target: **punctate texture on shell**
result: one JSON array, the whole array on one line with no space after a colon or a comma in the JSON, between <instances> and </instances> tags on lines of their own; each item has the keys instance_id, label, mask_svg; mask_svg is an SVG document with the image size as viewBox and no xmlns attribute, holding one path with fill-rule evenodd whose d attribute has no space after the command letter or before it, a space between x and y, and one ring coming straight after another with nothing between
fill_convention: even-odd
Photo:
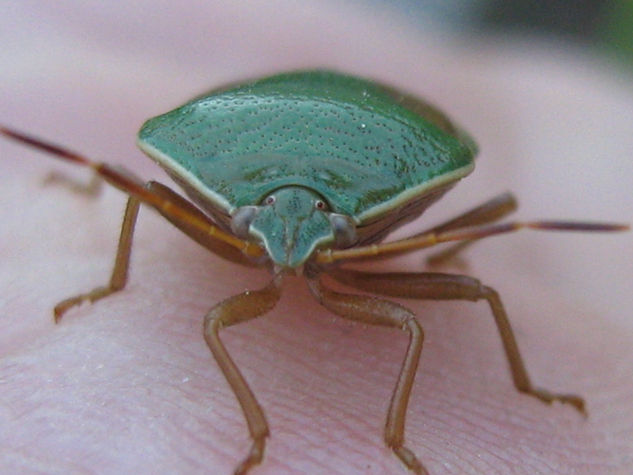
<instances>
[{"instance_id":1,"label":"punctate texture on shell","mask_svg":"<svg viewBox=\"0 0 633 475\"><path fill-rule=\"evenodd\" d=\"M473 141L455 126L438 110L414 97L371 81L327 71L306 71L282 74L222 88L201 96L172 111L146 121L139 134L139 146L170 173L198 203L208 210L229 214L240 206L257 204L270 192L287 185L301 185L316 191L327 201L332 211L352 217L360 225L458 180L473 170L476 148Z\"/></svg>"}]
</instances>

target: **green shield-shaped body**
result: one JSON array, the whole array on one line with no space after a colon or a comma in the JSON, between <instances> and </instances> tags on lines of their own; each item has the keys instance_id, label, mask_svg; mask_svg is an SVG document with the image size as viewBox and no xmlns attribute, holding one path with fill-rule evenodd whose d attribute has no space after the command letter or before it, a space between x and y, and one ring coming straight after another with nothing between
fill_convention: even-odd
<instances>
[{"instance_id":1,"label":"green shield-shaped body","mask_svg":"<svg viewBox=\"0 0 633 475\"><path fill-rule=\"evenodd\" d=\"M220 226L228 230L232 216L243 206L259 206L272 192L289 187L300 187L320 196L330 212L349 217L356 227L356 243L361 244L378 241L396 227L416 217L474 167L475 144L438 110L411 96L371 81L327 71L307 71L282 74L220 89L199 97L170 112L147 121L139 132L139 146L152 158L157 161ZM304 262L315 249L335 245L333 233L327 230L327 220L315 218L319 225L304 226L301 240L314 243L303 247L302 255L289 260L289 251L273 248L290 245L287 240L275 238L274 219L267 225L261 218L259 229L250 236L266 247L274 263L293 268ZM294 216L285 216L290 223Z\"/></svg>"}]
</instances>

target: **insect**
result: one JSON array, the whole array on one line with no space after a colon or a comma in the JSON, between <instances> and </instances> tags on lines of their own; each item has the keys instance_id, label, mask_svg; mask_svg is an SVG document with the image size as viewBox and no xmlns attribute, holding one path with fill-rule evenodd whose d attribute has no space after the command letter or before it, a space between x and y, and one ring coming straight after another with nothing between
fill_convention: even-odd
<instances>
[{"instance_id":1,"label":"insect","mask_svg":"<svg viewBox=\"0 0 633 475\"><path fill-rule=\"evenodd\" d=\"M442 112L421 100L383 84L330 71L300 71L234 84L196 98L173 111L146 121L138 134L139 147L169 173L187 194L189 200L157 181L144 182L117 166L96 162L74 152L2 126L1 134L92 170L102 179L129 195L111 279L107 285L62 301L54 309L56 323L69 309L85 301L94 302L124 288L127 280L133 232L141 202L155 209L180 230L217 256L243 266L268 268L273 276L266 287L233 296L214 306L204 317L204 338L242 408L253 444L233 473L243 474L262 461L269 430L262 408L219 337L222 328L256 318L273 309L280 297L283 279L302 274L317 301L336 315L368 324L401 329L409 335L409 343L387 413L384 440L406 467L419 475L428 471L404 442L405 415L423 344L423 331L414 314L405 307L381 297L441 300L487 300L500 334L516 389L547 403L560 400L585 413L584 401L579 396L555 393L535 387L529 379L500 297L492 288L469 276L431 272L395 273L358 271L345 266L356 261L386 258L453 241L437 259L448 259L477 239L524 229L579 231L621 231L629 226L615 224L555 221L496 222L516 209L514 197L507 192L446 222L402 240L382 242L394 229L416 218L473 170L476 147L472 139ZM322 281L325 275L364 294L336 292Z\"/></svg>"}]
</instances>

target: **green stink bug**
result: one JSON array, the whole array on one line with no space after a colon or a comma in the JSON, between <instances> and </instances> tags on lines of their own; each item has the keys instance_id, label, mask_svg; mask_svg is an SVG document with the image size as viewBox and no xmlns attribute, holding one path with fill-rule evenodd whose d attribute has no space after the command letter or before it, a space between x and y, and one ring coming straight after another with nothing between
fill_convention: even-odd
<instances>
[{"instance_id":1,"label":"green stink bug","mask_svg":"<svg viewBox=\"0 0 633 475\"><path fill-rule=\"evenodd\" d=\"M219 338L220 329L261 315L273 308L280 296L283 277L303 272L317 301L339 316L371 324L400 328L409 334L410 342L387 415L384 440L408 468L419 474L426 470L404 443L405 413L422 346L423 332L413 313L399 305L377 297L336 292L323 284L320 277L327 275L344 284L370 293L396 297L431 299L486 300L495 316L517 389L547 402L561 400L584 412L584 402L577 396L556 394L536 388L530 383L499 296L493 289L468 276L433 273L368 273L345 268L344 263L375 257L387 257L443 242L458 241L449 256L473 240L522 228L608 231L626 229L618 225L540 221L497 224L493 223L515 209L514 197L506 193L452 220L404 240L381 243L390 232L419 215L473 169L474 142L437 109L409 95L370 81L325 71L310 71L284 74L222 88L145 123L139 135L139 146L170 173L192 199L192 203L158 182L143 183L128 173L6 128L0 129L5 135L95 170L99 176L130 195L125 215L114 270L109 285L63 301L54 309L57 320L70 308L86 300L94 301L125 287L133 229L141 201L153 207L187 235L217 255L245 266L267 266L273 274L270 284L260 290L242 293L218 304L205 317L204 332L207 343L242 406L253 442L249 453L234 473L244 473L261 461L269 431L263 411Z\"/></svg>"}]
</instances>

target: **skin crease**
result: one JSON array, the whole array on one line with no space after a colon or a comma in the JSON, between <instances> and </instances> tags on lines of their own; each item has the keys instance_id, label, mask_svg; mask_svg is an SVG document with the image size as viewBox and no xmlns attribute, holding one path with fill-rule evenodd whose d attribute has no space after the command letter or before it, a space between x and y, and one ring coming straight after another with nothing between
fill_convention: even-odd
<instances>
[{"instance_id":1,"label":"skin crease","mask_svg":"<svg viewBox=\"0 0 633 475\"><path fill-rule=\"evenodd\" d=\"M631 222L633 93L629 79L618 77L609 65L575 51L516 42L469 41L468 48L413 29L401 19L385 14L276 2L268 6L217 4L201 7L139 2L131 11L61 2L14 3L1 20L0 87L3 123L59 142L95 158L124 164L141 176L169 183L162 172L133 147L134 134L142 121L220 83L285 69L321 65L381 78L437 102L470 131L482 148L476 170L419 221L398 232L398 237L438 222L511 188L520 200L519 217L584 219ZM87 182L87 173L1 139L0 282L0 472L10 473L230 473L250 446L240 408L201 338L202 317L216 302L245 290L263 287L269 278L265 271L249 271L208 254L151 211L142 208L135 238L129 286L114 297L70 311L58 327L52 324L52 306L60 300L108 281L125 198L120 192L106 188L100 198L89 199L43 180L52 169ZM427 337L408 413L406 441L432 473L627 473L633 471L633 349L631 234L583 235L527 232L483 241L466 253L466 272L500 291L533 382L552 390L584 395L590 415L586 421L570 407L549 407L514 390L490 312L484 303L401 301L418 315ZM263 463L252 474L308 473L313 474L406 473L381 440L385 413L406 344L404 333L345 322L319 307L300 278L290 278L277 309L256 321L223 331L222 337L266 411L272 433ZM395 271L424 269L421 253L364 267Z\"/></svg>"}]
</instances>

